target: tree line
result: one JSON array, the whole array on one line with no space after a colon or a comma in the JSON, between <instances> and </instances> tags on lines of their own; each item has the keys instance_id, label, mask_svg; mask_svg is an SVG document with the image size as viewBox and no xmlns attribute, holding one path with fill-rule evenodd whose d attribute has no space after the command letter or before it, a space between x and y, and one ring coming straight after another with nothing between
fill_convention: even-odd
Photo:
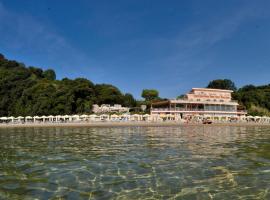
<instances>
[{"instance_id":1,"label":"tree line","mask_svg":"<svg viewBox=\"0 0 270 200\"><path fill-rule=\"evenodd\" d=\"M0 116L39 115L50 115L84 113L91 113L93 103L94 104L119 104L130 107L136 107L137 103L133 96L128 93L124 94L115 86L108 84L96 84L84 78L77 78L73 80L66 78L60 80L56 80L56 76L54 70L51 69L45 70L35 67L27 67L22 63L7 59L0 53Z\"/></svg>"},{"instance_id":2,"label":"tree line","mask_svg":"<svg viewBox=\"0 0 270 200\"><path fill-rule=\"evenodd\" d=\"M95 84L89 80L82 78L71 79L65 78L57 81L55 72L51 69L43 70L40 68L31 66L27 67L22 63L12 60L7 59L4 55L0 54L0 116L6 116L49 115L91 113L93 104L119 104L133 108L138 108L143 104L147 105L148 112L152 102L156 101L165 100L159 97L159 92L154 89L143 89L141 96L145 99L141 101L137 100L129 93L123 93L115 86L108 84ZM239 101L241 107L247 109L250 115L270 115L270 85L259 86L249 85L237 89L234 83L228 79L218 79L212 81L208 84L207 88L228 89L233 90L233 98Z\"/></svg>"}]
</instances>

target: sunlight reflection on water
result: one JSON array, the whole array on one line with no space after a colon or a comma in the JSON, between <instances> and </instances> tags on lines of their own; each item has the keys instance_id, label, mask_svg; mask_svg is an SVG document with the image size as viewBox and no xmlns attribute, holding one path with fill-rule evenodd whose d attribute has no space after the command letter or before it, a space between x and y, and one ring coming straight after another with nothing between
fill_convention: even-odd
<instances>
[{"instance_id":1,"label":"sunlight reflection on water","mask_svg":"<svg viewBox=\"0 0 270 200\"><path fill-rule=\"evenodd\" d=\"M53 198L76 199L175 199L270 199L270 127L196 126L182 126L180 127L146 127L92 128L19 128L0 129L0 199L46 199Z\"/></svg>"}]
</instances>

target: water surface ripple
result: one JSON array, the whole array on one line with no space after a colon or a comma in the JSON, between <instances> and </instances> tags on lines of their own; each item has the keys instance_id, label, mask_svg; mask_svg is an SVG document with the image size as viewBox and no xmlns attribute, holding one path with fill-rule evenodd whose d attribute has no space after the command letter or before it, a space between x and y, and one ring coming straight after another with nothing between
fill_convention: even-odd
<instances>
[{"instance_id":1,"label":"water surface ripple","mask_svg":"<svg viewBox=\"0 0 270 200\"><path fill-rule=\"evenodd\" d=\"M149 199L196 199L200 200L207 199L270 199L270 127L249 127L215 126L154 127L133 127L93 128L86 127L74 128L16 128L0 129L0 199Z\"/></svg>"}]
</instances>

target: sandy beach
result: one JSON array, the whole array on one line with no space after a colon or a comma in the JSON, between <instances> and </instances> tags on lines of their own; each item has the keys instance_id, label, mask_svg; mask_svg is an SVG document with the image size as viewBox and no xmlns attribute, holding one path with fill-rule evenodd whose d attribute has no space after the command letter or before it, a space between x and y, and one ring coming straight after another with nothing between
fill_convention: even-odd
<instances>
[{"instance_id":1,"label":"sandy beach","mask_svg":"<svg viewBox=\"0 0 270 200\"><path fill-rule=\"evenodd\" d=\"M256 123L247 123L243 122L237 123L216 123L210 124L190 123L184 123L172 121L169 121L165 122L96 122L80 123L76 122L60 123L34 123L14 124L0 124L0 128L12 128L33 127L164 127L169 126L167 127L176 126L270 126L270 124Z\"/></svg>"}]
</instances>

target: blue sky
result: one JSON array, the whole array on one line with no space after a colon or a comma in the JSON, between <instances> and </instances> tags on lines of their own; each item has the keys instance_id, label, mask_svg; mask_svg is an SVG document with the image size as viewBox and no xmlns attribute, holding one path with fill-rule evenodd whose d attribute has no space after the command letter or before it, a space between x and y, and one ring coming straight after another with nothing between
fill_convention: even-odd
<instances>
[{"instance_id":1,"label":"blue sky","mask_svg":"<svg viewBox=\"0 0 270 200\"><path fill-rule=\"evenodd\" d=\"M221 78L228 78L233 80L238 87L248 84L253 84L257 85L270 83L269 77L270 71L270 1L236 0L205 1L179 0L151 0L117 0L113 1L67 0L46 0L42 1L30 0L0 0L0 51L8 58L17 60L29 65L44 68L52 68L56 71L58 79L67 78L85 77L96 83L110 83L117 86L122 91L131 93L138 99L143 88L153 88L160 91L160 96L172 98L188 91L192 87L205 87L210 80Z\"/></svg>"}]
</instances>

